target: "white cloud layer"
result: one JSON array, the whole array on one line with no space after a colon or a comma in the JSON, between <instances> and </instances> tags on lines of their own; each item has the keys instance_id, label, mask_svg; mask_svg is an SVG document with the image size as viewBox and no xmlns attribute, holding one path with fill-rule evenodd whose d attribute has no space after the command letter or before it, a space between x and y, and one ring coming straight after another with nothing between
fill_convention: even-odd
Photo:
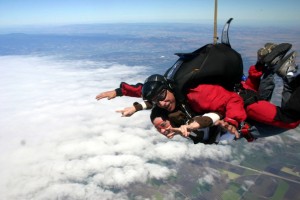
<instances>
[{"instance_id":1,"label":"white cloud layer","mask_svg":"<svg viewBox=\"0 0 300 200\"><path fill-rule=\"evenodd\" d=\"M179 162L184 159L193 159L202 157L216 159L227 159L231 157L231 146L213 146L195 145L179 138L169 141L156 133L149 120L149 112L140 112L129 118L122 118L115 110L131 105L136 99L124 97L96 102L95 97L98 93L118 87L121 80L130 83L142 82L145 77L140 75L146 68L141 66L125 66L114 63L98 63L90 61L65 61L47 57L11 56L2 56L0 60L0 111L2 116L0 120L0 199L98 199L100 195L102 199L127 199L126 190L121 189L132 183L145 182L150 178L164 179L176 172L176 167L171 165L167 166L164 161L170 161Z\"/></svg>"}]
</instances>

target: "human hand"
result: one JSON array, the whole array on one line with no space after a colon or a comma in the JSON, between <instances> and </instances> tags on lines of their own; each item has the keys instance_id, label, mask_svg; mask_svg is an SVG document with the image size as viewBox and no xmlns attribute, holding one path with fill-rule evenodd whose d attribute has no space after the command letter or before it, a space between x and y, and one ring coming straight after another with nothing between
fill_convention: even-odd
<instances>
[{"instance_id":1,"label":"human hand","mask_svg":"<svg viewBox=\"0 0 300 200\"><path fill-rule=\"evenodd\" d=\"M238 131L235 126L232 125L227 122L226 122L223 120L219 120L215 122L215 125L219 125L220 126L232 134L234 134L236 138L240 138L240 135Z\"/></svg>"},{"instance_id":2,"label":"human hand","mask_svg":"<svg viewBox=\"0 0 300 200\"><path fill-rule=\"evenodd\" d=\"M175 132L170 130L167 130L163 135L167 137L168 139L172 139L174 136L178 134L178 133Z\"/></svg>"},{"instance_id":3,"label":"human hand","mask_svg":"<svg viewBox=\"0 0 300 200\"><path fill-rule=\"evenodd\" d=\"M122 117L129 117L135 113L137 111L135 107L133 106L129 107L127 107L122 110L117 110L116 112L123 114L122 115Z\"/></svg>"},{"instance_id":4,"label":"human hand","mask_svg":"<svg viewBox=\"0 0 300 200\"><path fill-rule=\"evenodd\" d=\"M190 130L189 130L187 125L182 125L178 128L175 128L171 127L167 130L169 130L173 132L175 132L180 134L184 137L188 137L190 133Z\"/></svg>"},{"instance_id":5,"label":"human hand","mask_svg":"<svg viewBox=\"0 0 300 200\"><path fill-rule=\"evenodd\" d=\"M116 97L116 95L117 95L115 90L111 90L113 91L109 91L103 92L97 95L96 98L98 100L105 98L108 98L106 99L110 100Z\"/></svg>"}]
</instances>

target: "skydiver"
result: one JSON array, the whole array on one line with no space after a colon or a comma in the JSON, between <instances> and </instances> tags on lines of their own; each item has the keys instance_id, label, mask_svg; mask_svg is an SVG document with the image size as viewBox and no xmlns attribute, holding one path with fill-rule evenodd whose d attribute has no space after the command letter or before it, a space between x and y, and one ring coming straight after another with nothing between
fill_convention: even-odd
<instances>
[{"instance_id":1,"label":"skydiver","mask_svg":"<svg viewBox=\"0 0 300 200\"><path fill-rule=\"evenodd\" d=\"M288 44L284 43L279 45L270 44L266 44L264 48L259 50L258 55L258 61L255 66L249 68L249 76L247 80L242 86L248 85L246 83L252 80L253 76L253 70L259 72L260 76L254 77L254 80L260 80L263 70L267 67L275 72L282 77L286 84L290 90L290 94L293 94L283 107L279 108L265 100L259 99L259 101L253 103L246 108L249 113L248 117L258 121L279 127L286 128L294 128L298 126L299 122L299 111L297 107L300 106L296 103L299 99L298 78L291 82L292 78L288 78L288 74L296 69L295 60L294 62L295 53L293 52L283 59L282 58L292 46ZM176 100L169 89L161 87L167 84L163 82L159 91L150 90L149 96L146 91L144 97L150 101L155 100L158 106L165 108L170 111L175 108ZM120 92L124 95L132 96L132 94L139 96L141 95L142 84L138 84L133 87L125 83L121 83L122 88L112 91L110 91L96 95L98 100L106 97L110 99L116 96L120 96ZM252 81L253 85L247 86L252 87L252 90L257 90L259 82ZM264 56L263 52L268 52ZM268 112L264 112L266 108ZM269 115L266 118L265 114ZM170 97L168 100L168 93ZM249 89L248 87L243 89ZM154 99L158 97L160 99ZM261 117L262 114L265 117ZM154 83L157 85L158 82Z\"/></svg>"},{"instance_id":2,"label":"skydiver","mask_svg":"<svg viewBox=\"0 0 300 200\"><path fill-rule=\"evenodd\" d=\"M260 92L262 92L263 97L260 97L260 99L265 99L270 100L275 86L273 82L274 75L274 71L278 71L278 75L283 78L284 87L282 95L282 102L281 106L284 108L290 97L296 85L293 74L296 72L297 67L295 64L295 52L292 52L278 63L277 67L281 67L277 69L274 69L274 64L268 64L267 66L261 67L263 62L261 61L264 59L262 53L266 52L265 48L258 51L258 58L259 56L258 64L254 65L249 69L250 77L243 84L244 88L251 88L258 89L260 84L264 83L268 87L264 88L271 93L267 93L261 87ZM189 120L185 118L187 120L182 120L185 113L181 113L175 117L172 112L168 114L173 116L172 118L168 117L164 111L155 111L160 109L156 107L152 110L151 115L151 121L156 127L160 124L165 124L169 125L169 128L163 128L157 129L160 133L165 135L166 137L171 138L177 133L179 133L185 137L189 136L189 133L199 129L201 127L205 129L200 130L206 135L200 134L201 139L190 137L195 143L195 140L199 142L206 143L212 142L217 143L218 141L215 136L225 136L227 132L222 132L222 129L218 128L211 129L205 128L210 126L217 121L219 125L222 121L219 121L221 117L216 114L212 115L211 113L204 116L215 116L210 118L202 119L203 117L196 116L197 121L193 119L191 123L188 122ZM256 130L256 137L261 137L274 135L280 133L280 129L271 129L272 133L257 134ZM129 107L123 110L125 112L135 112L135 110L141 110L143 106L139 104L135 103L134 108ZM274 48L274 44L266 44L266 48ZM264 74L268 73L268 76L264 76L262 80L260 79L263 74L264 70ZM248 138L247 140L253 141L253 138ZM179 123L180 119L184 122ZM232 139L233 136L228 139L233 140ZM297 100L292 103L297 103ZM257 126L259 124L253 123ZM145 105L149 107L151 105ZM293 114L292 117L296 117ZM162 117L159 116L160 113ZM210 120L214 119L214 121ZM268 130L270 131L270 127ZM222 137L220 138L222 141Z\"/></svg>"}]
</instances>

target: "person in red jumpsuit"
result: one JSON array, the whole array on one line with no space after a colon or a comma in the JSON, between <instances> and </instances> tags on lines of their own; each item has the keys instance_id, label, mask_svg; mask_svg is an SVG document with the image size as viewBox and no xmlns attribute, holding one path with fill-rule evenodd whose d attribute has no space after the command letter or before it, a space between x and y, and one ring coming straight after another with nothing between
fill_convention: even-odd
<instances>
[{"instance_id":1,"label":"person in red jumpsuit","mask_svg":"<svg viewBox=\"0 0 300 200\"><path fill-rule=\"evenodd\" d=\"M299 103L294 103L299 101L300 94L299 81L299 75L298 77L286 82L290 90L290 97L285 106L279 107L269 102L268 99L258 99L250 104L244 109L244 99L236 93L228 91L221 87L216 85L202 84L194 88L190 88L187 93L186 98L191 109L197 114L202 114L208 112L216 112L222 115L227 122L236 126L236 127L247 118L260 122L274 126L288 129L297 127L300 122L299 112L300 114ZM102 93L97 95L96 99L108 98L109 99L123 95L127 96L140 97L143 95L143 98L154 103L160 107L170 111L174 111L178 105L176 105L176 100L164 77L160 75L153 75L146 79L145 84L130 85L123 82L120 88L115 90ZM255 91L259 91L259 86L264 79L261 80L261 76L265 73L266 68L282 76L284 80L288 79L288 73L294 71L296 67L294 59L295 56L294 52L283 58L291 46L288 47L280 45L275 45L269 48L267 44L263 49L268 52L266 55L259 55L259 59L255 66L251 66L249 70L249 78L244 82L242 82L242 89Z\"/></svg>"}]
</instances>

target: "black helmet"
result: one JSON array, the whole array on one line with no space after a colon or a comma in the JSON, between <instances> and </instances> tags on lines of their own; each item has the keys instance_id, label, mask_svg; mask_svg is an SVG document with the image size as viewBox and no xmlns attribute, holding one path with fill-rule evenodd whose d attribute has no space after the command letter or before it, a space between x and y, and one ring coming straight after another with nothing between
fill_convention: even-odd
<instances>
[{"instance_id":1,"label":"black helmet","mask_svg":"<svg viewBox=\"0 0 300 200\"><path fill-rule=\"evenodd\" d=\"M145 81L142 89L142 93L143 99L150 101L156 96L164 89L168 89L168 84L166 79L164 76L157 74L156 74L149 76Z\"/></svg>"}]
</instances>

